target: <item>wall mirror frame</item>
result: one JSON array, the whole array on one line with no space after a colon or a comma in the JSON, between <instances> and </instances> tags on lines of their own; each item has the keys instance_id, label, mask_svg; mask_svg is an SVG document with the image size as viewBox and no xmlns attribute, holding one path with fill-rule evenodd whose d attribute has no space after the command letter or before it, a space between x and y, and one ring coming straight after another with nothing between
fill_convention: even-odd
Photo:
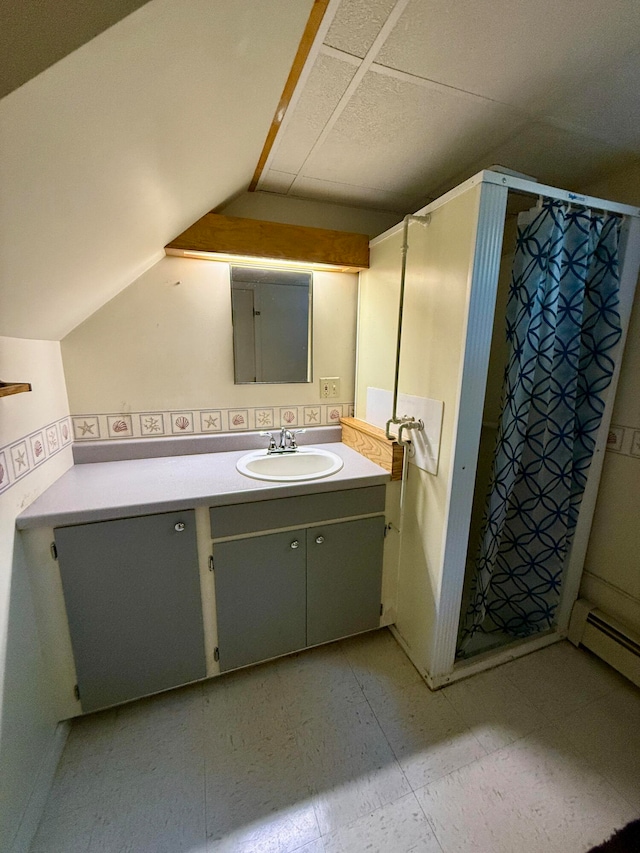
<instances>
[{"instance_id":1,"label":"wall mirror frame","mask_svg":"<svg viewBox=\"0 0 640 853\"><path fill-rule=\"evenodd\" d=\"M312 303L313 277L311 270L256 266L230 265L230 276L235 384L281 384L310 383L312 379Z\"/></svg>"}]
</instances>

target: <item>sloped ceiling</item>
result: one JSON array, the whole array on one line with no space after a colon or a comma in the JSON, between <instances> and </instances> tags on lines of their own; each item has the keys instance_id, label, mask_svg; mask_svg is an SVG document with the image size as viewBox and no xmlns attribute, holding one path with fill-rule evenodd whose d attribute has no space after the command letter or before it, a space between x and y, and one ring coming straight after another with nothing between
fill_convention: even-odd
<instances>
[{"instance_id":1,"label":"sloped ceiling","mask_svg":"<svg viewBox=\"0 0 640 853\"><path fill-rule=\"evenodd\" d=\"M194 220L248 186L309 14L313 0L153 0L5 97L0 108L0 335L58 340L162 256L162 247Z\"/></svg>"},{"instance_id":2,"label":"sloped ceiling","mask_svg":"<svg viewBox=\"0 0 640 853\"><path fill-rule=\"evenodd\" d=\"M224 210L230 199L242 200L244 215L251 216L248 188L314 0L152 0L0 100L0 335L59 339L163 256L163 246L210 209ZM490 0L330 0L322 25L260 179L254 201L300 199L335 202L399 216L415 209L481 169L497 162L552 184L578 189L607 173L640 161L640 2L629 0ZM108 0L107 6L127 5L128 0ZM21 4L5 4L19 13Z\"/></svg>"},{"instance_id":3,"label":"sloped ceiling","mask_svg":"<svg viewBox=\"0 0 640 853\"><path fill-rule=\"evenodd\" d=\"M534 0L493 0L489 3L465 0L338 0L331 4L258 185L258 189L320 200L385 207L402 213L412 211L483 168L497 163L536 177L543 182L574 188L640 157L640 3L627 0Z\"/></svg>"},{"instance_id":4,"label":"sloped ceiling","mask_svg":"<svg viewBox=\"0 0 640 853\"><path fill-rule=\"evenodd\" d=\"M148 0L102 0L92 3L85 0L38 0L38 2L0 2L0 99L8 94L143 5Z\"/></svg>"}]
</instances>

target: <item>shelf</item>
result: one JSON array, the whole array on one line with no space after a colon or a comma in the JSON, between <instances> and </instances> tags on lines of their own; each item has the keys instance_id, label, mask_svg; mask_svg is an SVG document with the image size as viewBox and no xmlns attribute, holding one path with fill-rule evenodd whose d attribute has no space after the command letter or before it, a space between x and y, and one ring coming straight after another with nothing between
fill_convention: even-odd
<instances>
[{"instance_id":1,"label":"shelf","mask_svg":"<svg viewBox=\"0 0 640 853\"><path fill-rule=\"evenodd\" d=\"M367 235L227 216L212 213L208 213L192 225L174 240L165 246L166 254L242 263L242 260L256 259L264 266L269 266L269 262L284 262L309 266L330 267L337 271L356 272L369 268L369 239Z\"/></svg>"},{"instance_id":2,"label":"shelf","mask_svg":"<svg viewBox=\"0 0 640 853\"><path fill-rule=\"evenodd\" d=\"M355 418L341 418L340 422L342 426L342 442L385 469L390 473L392 480L400 480L402 475L404 448L395 441L391 441L386 438L385 431L377 427Z\"/></svg>"},{"instance_id":3,"label":"shelf","mask_svg":"<svg viewBox=\"0 0 640 853\"><path fill-rule=\"evenodd\" d=\"M0 381L0 397L7 396L24 392L29 392L33 389L30 383L4 382Z\"/></svg>"}]
</instances>

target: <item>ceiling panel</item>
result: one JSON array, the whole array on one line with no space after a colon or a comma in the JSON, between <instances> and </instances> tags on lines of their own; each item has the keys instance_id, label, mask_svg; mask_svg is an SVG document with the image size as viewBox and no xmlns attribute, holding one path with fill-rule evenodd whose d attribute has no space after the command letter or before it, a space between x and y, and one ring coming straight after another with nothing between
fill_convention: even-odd
<instances>
[{"instance_id":1,"label":"ceiling panel","mask_svg":"<svg viewBox=\"0 0 640 853\"><path fill-rule=\"evenodd\" d=\"M595 179L608 170L620 168L635 159L633 155L615 149L603 142L591 139L573 132L539 122L535 122L522 127L509 139L496 146L491 147L470 160L465 168L434 188L435 195L440 195L482 169L497 164L525 173L542 183L580 191L582 185Z\"/></svg>"},{"instance_id":2,"label":"ceiling panel","mask_svg":"<svg viewBox=\"0 0 640 853\"><path fill-rule=\"evenodd\" d=\"M516 131L526 118L516 110L439 86L419 85L370 70L323 144L306 163L304 176L385 191L413 195L417 186L427 188L456 172L475 156ZM297 180L293 187L297 193L300 186Z\"/></svg>"},{"instance_id":3,"label":"ceiling panel","mask_svg":"<svg viewBox=\"0 0 640 853\"><path fill-rule=\"evenodd\" d=\"M370 207L380 210L396 211L400 216L411 211L412 196L379 189L306 177L299 177L290 191L290 195L323 201Z\"/></svg>"},{"instance_id":4,"label":"ceiling panel","mask_svg":"<svg viewBox=\"0 0 640 853\"><path fill-rule=\"evenodd\" d=\"M260 183L260 189L269 192L274 192L286 194L291 186L296 177L296 174L291 174L269 169L262 177Z\"/></svg>"},{"instance_id":5,"label":"ceiling panel","mask_svg":"<svg viewBox=\"0 0 640 853\"><path fill-rule=\"evenodd\" d=\"M640 154L640 50L636 49L621 57L615 58L609 68L594 74L548 111L547 116L569 128L597 138L619 148L625 148Z\"/></svg>"},{"instance_id":6,"label":"ceiling panel","mask_svg":"<svg viewBox=\"0 0 640 853\"><path fill-rule=\"evenodd\" d=\"M480 3L476 0L412 0L379 53L376 61L407 72L503 102L537 111L551 97L574 85L598 66L608 63L611 57L626 52L640 42L640 3L633 0L610 0L605 5L599 0L539 0L531 3L520 0L494 0L490 3Z\"/></svg>"},{"instance_id":7,"label":"ceiling panel","mask_svg":"<svg viewBox=\"0 0 640 853\"><path fill-rule=\"evenodd\" d=\"M397 0L342 0L323 43L361 58L365 56L375 39L395 4Z\"/></svg>"},{"instance_id":8,"label":"ceiling panel","mask_svg":"<svg viewBox=\"0 0 640 853\"><path fill-rule=\"evenodd\" d=\"M302 166L311 149L347 88L357 69L354 65L320 53L316 59L304 89L282 134L278 140L278 145L269 166L277 171L297 173Z\"/></svg>"}]
</instances>

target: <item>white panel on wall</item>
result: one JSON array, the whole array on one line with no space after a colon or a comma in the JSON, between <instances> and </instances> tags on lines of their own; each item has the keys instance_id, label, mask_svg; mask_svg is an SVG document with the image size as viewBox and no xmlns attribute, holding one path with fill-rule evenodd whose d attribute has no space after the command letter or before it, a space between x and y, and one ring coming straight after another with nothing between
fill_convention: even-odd
<instances>
[{"instance_id":1,"label":"white panel on wall","mask_svg":"<svg viewBox=\"0 0 640 853\"><path fill-rule=\"evenodd\" d=\"M411 439L412 444L408 462L431 474L437 475L444 404L441 400L404 394L398 394L397 417L409 416L415 420L423 420L424 430L405 432L405 437ZM392 414L393 403L392 392L368 386L366 401L366 421L383 429ZM397 433L397 426L393 431Z\"/></svg>"},{"instance_id":2,"label":"white panel on wall","mask_svg":"<svg viewBox=\"0 0 640 853\"><path fill-rule=\"evenodd\" d=\"M444 402L440 400L403 394L398 394L398 417L409 415L415 420L422 420L424 424L424 430L411 430L409 434L412 442L412 450L410 454L409 463L414 465L431 474L437 475L439 456L441 432L444 408Z\"/></svg>"},{"instance_id":3,"label":"white panel on wall","mask_svg":"<svg viewBox=\"0 0 640 853\"><path fill-rule=\"evenodd\" d=\"M392 414L392 392L373 387L368 387L366 393L366 410L365 421L385 430L386 423Z\"/></svg>"}]
</instances>

